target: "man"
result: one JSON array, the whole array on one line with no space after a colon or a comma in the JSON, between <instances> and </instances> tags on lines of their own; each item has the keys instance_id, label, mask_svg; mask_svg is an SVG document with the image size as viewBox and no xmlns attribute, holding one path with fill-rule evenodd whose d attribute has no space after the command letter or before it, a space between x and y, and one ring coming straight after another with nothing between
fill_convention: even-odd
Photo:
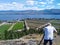
<instances>
[{"instance_id":1,"label":"man","mask_svg":"<svg viewBox=\"0 0 60 45\"><path fill-rule=\"evenodd\" d=\"M43 28L44 32L44 45L48 45L47 44L49 41L49 45L52 45L53 44L52 40L53 42L54 34L52 33L57 32L55 28L50 24L52 23L49 23Z\"/></svg>"}]
</instances>

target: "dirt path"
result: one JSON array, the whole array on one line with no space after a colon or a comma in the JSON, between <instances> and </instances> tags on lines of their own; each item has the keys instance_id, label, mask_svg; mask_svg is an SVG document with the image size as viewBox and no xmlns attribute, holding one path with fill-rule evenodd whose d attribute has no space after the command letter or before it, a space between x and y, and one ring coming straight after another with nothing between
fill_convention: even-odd
<instances>
[{"instance_id":1,"label":"dirt path","mask_svg":"<svg viewBox=\"0 0 60 45\"><path fill-rule=\"evenodd\" d=\"M60 36L58 35L54 38L53 43L53 45L60 45ZM43 40L42 43L39 45L43 45ZM48 43L47 45L49 45Z\"/></svg>"},{"instance_id":2,"label":"dirt path","mask_svg":"<svg viewBox=\"0 0 60 45\"><path fill-rule=\"evenodd\" d=\"M56 36L55 40L54 38L54 42L56 45L60 45L60 36Z\"/></svg>"},{"instance_id":3,"label":"dirt path","mask_svg":"<svg viewBox=\"0 0 60 45\"><path fill-rule=\"evenodd\" d=\"M13 25L8 29L8 31L12 29L16 23L11 24Z\"/></svg>"},{"instance_id":4,"label":"dirt path","mask_svg":"<svg viewBox=\"0 0 60 45\"><path fill-rule=\"evenodd\" d=\"M1 27L3 25L7 23L4 22L0 24Z\"/></svg>"}]
</instances>

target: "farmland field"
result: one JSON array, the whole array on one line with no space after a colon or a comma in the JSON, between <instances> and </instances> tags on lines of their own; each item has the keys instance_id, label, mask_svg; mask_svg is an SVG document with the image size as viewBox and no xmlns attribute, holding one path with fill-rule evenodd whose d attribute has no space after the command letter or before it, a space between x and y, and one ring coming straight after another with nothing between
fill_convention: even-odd
<instances>
[{"instance_id":1,"label":"farmland field","mask_svg":"<svg viewBox=\"0 0 60 45\"><path fill-rule=\"evenodd\" d=\"M29 27L34 29L40 27L40 26L45 24L49 22L49 20L26 20L27 24Z\"/></svg>"},{"instance_id":2,"label":"farmland field","mask_svg":"<svg viewBox=\"0 0 60 45\"><path fill-rule=\"evenodd\" d=\"M9 24L5 24L1 26L0 27L0 39L4 39L4 34L5 30L8 30L11 25Z\"/></svg>"},{"instance_id":3,"label":"farmland field","mask_svg":"<svg viewBox=\"0 0 60 45\"><path fill-rule=\"evenodd\" d=\"M57 29L60 29L60 20L54 20L50 23Z\"/></svg>"},{"instance_id":4,"label":"farmland field","mask_svg":"<svg viewBox=\"0 0 60 45\"><path fill-rule=\"evenodd\" d=\"M22 30L24 28L24 23L23 22L15 22L15 23L11 23L10 25L8 22L7 24L4 24L0 26L0 40L9 39L11 36L10 36L11 35L11 31L14 31L14 30ZM12 27L12 29L11 30L9 30ZM13 26L13 24L16 24ZM13 34L18 35L14 33ZM14 36L14 38L16 37ZM12 26L13 26L13 27ZM9 31L8 30L9 30Z\"/></svg>"},{"instance_id":5,"label":"farmland field","mask_svg":"<svg viewBox=\"0 0 60 45\"><path fill-rule=\"evenodd\" d=\"M40 26L45 24L49 22L57 29L60 28L60 20L26 20L27 23L30 28L35 28L40 27Z\"/></svg>"},{"instance_id":6,"label":"farmland field","mask_svg":"<svg viewBox=\"0 0 60 45\"><path fill-rule=\"evenodd\" d=\"M16 23L12 29L13 30L19 30L24 28L24 26L23 22L16 22Z\"/></svg>"},{"instance_id":7,"label":"farmland field","mask_svg":"<svg viewBox=\"0 0 60 45\"><path fill-rule=\"evenodd\" d=\"M51 20L26 20L28 26L32 29L33 28L34 30L32 31L28 31L24 32L23 31L19 32L16 30L23 30L24 28L24 22L17 22L9 24L5 24L1 26L0 27L0 39L13 39L22 37L22 36L27 34L35 32L34 33L36 32L34 31L35 30L36 30L36 28L40 26L49 22L49 21L51 21L51 22L54 27L56 27L56 30L57 28L59 33L60 31L60 20L55 20L57 21L53 20L52 21ZM14 23L14 26L10 29L12 30L6 31L13 25ZM6 37L5 35L6 33ZM7 31L7 34L6 32ZM18 32L15 32L16 31ZM39 33L40 33L41 32L39 32ZM22 35L22 33L23 33L23 34ZM38 31L37 31L37 32L38 32Z\"/></svg>"}]
</instances>

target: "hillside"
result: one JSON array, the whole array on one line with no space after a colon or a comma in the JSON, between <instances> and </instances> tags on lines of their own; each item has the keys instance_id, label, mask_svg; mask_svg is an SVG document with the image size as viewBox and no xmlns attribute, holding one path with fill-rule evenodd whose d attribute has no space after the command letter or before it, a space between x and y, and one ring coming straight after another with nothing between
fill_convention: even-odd
<instances>
[{"instance_id":1,"label":"hillside","mask_svg":"<svg viewBox=\"0 0 60 45\"><path fill-rule=\"evenodd\" d=\"M4 11L0 11L0 15L7 15L5 14L10 15L45 15L45 14L49 15L53 14L51 15L60 15L60 9L48 9L44 10L38 10L40 11L36 10L30 10L18 11L9 10L7 11L8 10Z\"/></svg>"}]
</instances>

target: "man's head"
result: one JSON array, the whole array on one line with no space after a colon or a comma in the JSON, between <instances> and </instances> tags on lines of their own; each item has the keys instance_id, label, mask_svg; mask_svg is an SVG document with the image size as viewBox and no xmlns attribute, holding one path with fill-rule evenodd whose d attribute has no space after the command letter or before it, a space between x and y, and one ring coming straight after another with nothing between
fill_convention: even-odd
<instances>
[{"instance_id":1,"label":"man's head","mask_svg":"<svg viewBox=\"0 0 60 45\"><path fill-rule=\"evenodd\" d=\"M47 23L48 26L51 26L51 23Z\"/></svg>"},{"instance_id":2,"label":"man's head","mask_svg":"<svg viewBox=\"0 0 60 45\"><path fill-rule=\"evenodd\" d=\"M47 26L51 26L51 23L48 23L44 26L46 27Z\"/></svg>"}]
</instances>

